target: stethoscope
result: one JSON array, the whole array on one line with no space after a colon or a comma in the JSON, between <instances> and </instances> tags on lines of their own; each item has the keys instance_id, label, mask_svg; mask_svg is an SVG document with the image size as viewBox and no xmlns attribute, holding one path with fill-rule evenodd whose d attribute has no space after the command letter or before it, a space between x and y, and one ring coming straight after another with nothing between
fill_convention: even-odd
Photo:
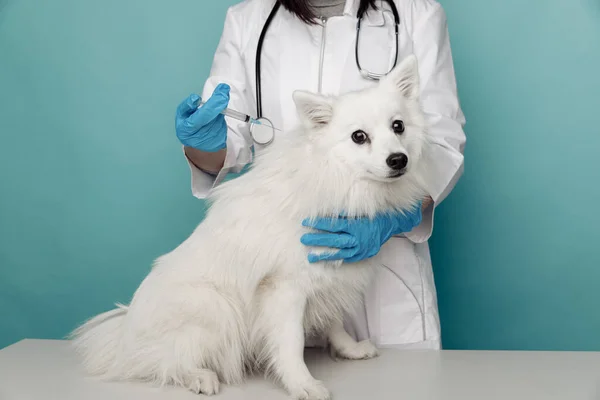
<instances>
[{"instance_id":1,"label":"stethoscope","mask_svg":"<svg viewBox=\"0 0 600 400\"><path fill-rule=\"evenodd\" d=\"M274 129L264 129L268 127L273 128L272 122L262 115L262 98L261 75L261 56L264 39L273 19L281 5L280 1L276 1L263 27L257 43L255 70L256 96L256 109L257 119L260 123L251 125L250 133L255 143L262 145L268 145L273 141L275 134ZM395 53L393 65L387 73L380 74L369 71L362 67L359 60L359 42L362 19L366 10L359 11L357 18L355 53L355 59L358 70L361 76L366 79L378 80L389 73L396 66L398 58L399 27L400 21L399 14L393 0L384 0L390 8L394 18L395 40Z\"/></svg>"}]
</instances>

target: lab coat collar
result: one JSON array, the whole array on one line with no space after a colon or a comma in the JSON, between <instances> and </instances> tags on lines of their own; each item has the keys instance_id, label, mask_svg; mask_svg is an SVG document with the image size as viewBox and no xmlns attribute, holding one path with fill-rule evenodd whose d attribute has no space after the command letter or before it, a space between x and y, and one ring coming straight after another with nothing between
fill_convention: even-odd
<instances>
[{"instance_id":1,"label":"lab coat collar","mask_svg":"<svg viewBox=\"0 0 600 400\"><path fill-rule=\"evenodd\" d=\"M385 23L383 12L384 8L383 1L377 1L378 10L369 9L365 15L363 23L369 26L383 26ZM345 5L344 12L345 16L357 17L358 9L360 4L360 0L347 0Z\"/></svg>"},{"instance_id":2,"label":"lab coat collar","mask_svg":"<svg viewBox=\"0 0 600 400\"><path fill-rule=\"evenodd\" d=\"M382 26L385 24L384 11L390 8L382 1L377 1L378 10L369 9L363 19L362 24L369 26ZM343 15L356 19L360 2L360 0L347 0L344 8ZM263 9L263 18L265 21L275 4L276 0L270 0L267 2L268 6Z\"/></svg>"}]
</instances>

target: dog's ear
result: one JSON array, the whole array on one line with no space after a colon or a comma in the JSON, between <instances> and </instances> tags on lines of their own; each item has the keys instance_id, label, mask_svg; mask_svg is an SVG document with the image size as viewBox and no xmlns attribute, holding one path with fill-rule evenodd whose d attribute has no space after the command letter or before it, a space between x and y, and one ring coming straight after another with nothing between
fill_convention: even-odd
<instances>
[{"instance_id":1,"label":"dog's ear","mask_svg":"<svg viewBox=\"0 0 600 400\"><path fill-rule=\"evenodd\" d=\"M295 103L297 111L303 123L307 125L310 128L317 128L325 126L330 123L333 115L333 103L331 98L305 91L299 90L293 91L293 99Z\"/></svg>"},{"instance_id":2,"label":"dog's ear","mask_svg":"<svg viewBox=\"0 0 600 400\"><path fill-rule=\"evenodd\" d=\"M393 90L400 91L406 98L413 99L417 99L419 95L419 90L420 90L417 60L415 55L412 54L408 56L399 64L386 76L379 83Z\"/></svg>"}]
</instances>

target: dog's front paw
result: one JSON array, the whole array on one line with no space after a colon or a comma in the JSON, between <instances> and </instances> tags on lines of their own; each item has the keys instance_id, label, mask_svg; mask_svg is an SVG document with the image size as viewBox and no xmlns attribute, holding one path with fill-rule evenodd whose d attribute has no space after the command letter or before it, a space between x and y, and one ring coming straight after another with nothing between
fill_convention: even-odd
<instances>
[{"instance_id":1,"label":"dog's front paw","mask_svg":"<svg viewBox=\"0 0 600 400\"><path fill-rule=\"evenodd\" d=\"M325 387L321 381L313 380L290 391L291 395L294 400L330 400L331 396L329 390Z\"/></svg>"},{"instance_id":2,"label":"dog's front paw","mask_svg":"<svg viewBox=\"0 0 600 400\"><path fill-rule=\"evenodd\" d=\"M368 359L376 357L379 353L376 347L368 339L360 342L355 343L351 345L338 348L333 348L334 357L335 356L342 358L354 360L364 359Z\"/></svg>"},{"instance_id":3,"label":"dog's front paw","mask_svg":"<svg viewBox=\"0 0 600 400\"><path fill-rule=\"evenodd\" d=\"M190 381L188 384L188 389L197 394L202 394L210 396L219 393L219 382L218 377L216 373L210 370L205 369L203 370L199 370Z\"/></svg>"}]
</instances>

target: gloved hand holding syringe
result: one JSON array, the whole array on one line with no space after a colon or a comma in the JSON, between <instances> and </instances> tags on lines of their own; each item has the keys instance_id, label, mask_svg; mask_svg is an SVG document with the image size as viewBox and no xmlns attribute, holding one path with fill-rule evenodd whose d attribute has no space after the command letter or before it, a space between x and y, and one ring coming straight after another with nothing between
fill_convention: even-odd
<instances>
[{"instance_id":1,"label":"gloved hand holding syringe","mask_svg":"<svg viewBox=\"0 0 600 400\"><path fill-rule=\"evenodd\" d=\"M270 121L266 118L253 118L248 115L228 108L230 97L230 87L226 84L218 84L210 97L204 103L198 94L192 94L178 105L176 113L176 135L180 142L186 147L195 149L205 153L216 153L226 148L229 128L225 118L228 116L250 125L250 133L254 142L263 145L268 145L274 139L275 129ZM216 165L211 168L221 168Z\"/></svg>"}]
</instances>

